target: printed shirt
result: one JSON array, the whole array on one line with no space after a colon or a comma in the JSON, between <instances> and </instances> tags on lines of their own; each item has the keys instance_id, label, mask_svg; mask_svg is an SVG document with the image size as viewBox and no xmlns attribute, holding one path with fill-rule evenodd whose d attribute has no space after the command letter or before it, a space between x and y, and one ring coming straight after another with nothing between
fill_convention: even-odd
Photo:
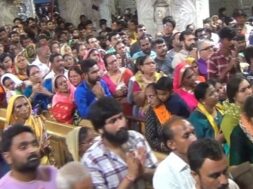
<instances>
[{"instance_id":1,"label":"printed shirt","mask_svg":"<svg viewBox=\"0 0 253 189\"><path fill-rule=\"evenodd\" d=\"M128 168L126 163L121 157L105 148L101 138L91 146L84 155L81 161L83 163L87 166L90 172L92 179L93 184L96 189L106 189L104 188L112 189L116 189L127 174L127 170ZM156 168L157 164L157 160L150 147L143 135L135 131L129 131L129 139L124 146L131 150L136 150L140 147L144 147L147 153L145 162L144 166L147 168Z\"/></svg>"}]
</instances>

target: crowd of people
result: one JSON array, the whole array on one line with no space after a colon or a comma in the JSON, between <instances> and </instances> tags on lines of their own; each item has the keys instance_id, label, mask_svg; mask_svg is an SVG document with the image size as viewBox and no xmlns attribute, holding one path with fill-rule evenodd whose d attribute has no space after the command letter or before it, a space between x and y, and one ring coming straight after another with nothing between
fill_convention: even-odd
<instances>
[{"instance_id":1,"label":"crowd of people","mask_svg":"<svg viewBox=\"0 0 253 189\"><path fill-rule=\"evenodd\" d=\"M163 29L152 37L143 24L137 22L137 17L129 13L115 19L110 28L104 19L100 19L100 28L94 28L92 22L84 15L80 15L80 24L76 26L67 22L58 14L54 14L50 19L46 16L39 19L29 18L25 21L19 18L13 19L13 26L0 26L0 107L6 109L6 123L0 142L1 146L0 165L0 188L25 189L43 188L52 189L79 189L97 188L120 189L133 188L178 189L225 189L250 188L252 184L251 164L253 160L253 93L253 31L252 20L247 20L247 15L240 9L235 9L231 18L227 16L224 9L220 9L220 13L204 20L202 28L195 28L194 23L189 23L184 31L176 31L176 22L172 16L163 17ZM58 170L49 164L54 164L54 154L45 125L45 119L50 119L57 122L71 125L73 129L67 134L65 142L69 152L69 162ZM141 121L145 129L140 131L135 124L130 126L128 120L133 118ZM83 118L91 121L93 128L79 126ZM166 158L159 163L154 151L166 154Z\"/></svg>"}]
</instances>

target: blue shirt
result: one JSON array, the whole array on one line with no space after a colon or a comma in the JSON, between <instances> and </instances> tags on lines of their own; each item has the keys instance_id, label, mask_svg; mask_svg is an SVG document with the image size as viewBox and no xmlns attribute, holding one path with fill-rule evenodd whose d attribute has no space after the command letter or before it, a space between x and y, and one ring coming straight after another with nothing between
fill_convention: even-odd
<instances>
[{"instance_id":1,"label":"blue shirt","mask_svg":"<svg viewBox=\"0 0 253 189\"><path fill-rule=\"evenodd\" d=\"M78 112L81 118L87 118L89 108L92 103L96 101L96 99L97 99L95 95L92 91L90 87L87 83L86 81L83 81L76 89L74 97ZM102 80L100 80L100 83L104 91L106 97L107 96L111 96L111 94L109 91L109 89L105 82Z\"/></svg>"},{"instance_id":2,"label":"blue shirt","mask_svg":"<svg viewBox=\"0 0 253 189\"><path fill-rule=\"evenodd\" d=\"M48 108L48 104L51 104L52 98L44 94L38 93L34 96L34 97L32 101L32 107L36 114L40 114L40 111L43 110L47 110ZM32 86L30 85L31 86L27 86L24 91L24 95L27 97L30 97L32 93ZM49 86L48 83L44 83L43 86L49 91L51 91Z\"/></svg>"}]
</instances>

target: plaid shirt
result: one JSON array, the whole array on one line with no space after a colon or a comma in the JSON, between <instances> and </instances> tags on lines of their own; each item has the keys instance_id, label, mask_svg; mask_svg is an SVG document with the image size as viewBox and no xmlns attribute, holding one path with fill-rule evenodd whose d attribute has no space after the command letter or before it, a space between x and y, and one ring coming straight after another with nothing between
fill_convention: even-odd
<instances>
[{"instance_id":1,"label":"plaid shirt","mask_svg":"<svg viewBox=\"0 0 253 189\"><path fill-rule=\"evenodd\" d=\"M97 189L116 189L127 174L127 169L128 169L127 165L125 161L123 161L121 157L105 148L101 138L97 142L92 145L84 155L81 161L88 167L92 178L93 186ZM145 138L140 133L131 130L129 133L129 138L126 144L123 144L129 149L134 150L140 147L145 147L147 154L145 165L146 168L156 168L157 164L157 160L152 152L150 147Z\"/></svg>"},{"instance_id":2,"label":"plaid shirt","mask_svg":"<svg viewBox=\"0 0 253 189\"><path fill-rule=\"evenodd\" d=\"M227 67L228 66L231 59L231 55L225 57L220 51L219 49L218 51L213 54L207 61L208 71L208 79L215 79L219 78L224 71ZM229 71L223 80L226 82L228 81L230 75Z\"/></svg>"}]
</instances>

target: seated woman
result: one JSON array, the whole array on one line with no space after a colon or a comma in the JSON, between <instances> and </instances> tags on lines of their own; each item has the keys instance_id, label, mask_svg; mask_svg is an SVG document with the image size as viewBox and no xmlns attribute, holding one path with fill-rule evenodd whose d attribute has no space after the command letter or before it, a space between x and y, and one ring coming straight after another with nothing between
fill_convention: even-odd
<instances>
[{"instance_id":1,"label":"seated woman","mask_svg":"<svg viewBox=\"0 0 253 189\"><path fill-rule=\"evenodd\" d=\"M65 69L69 70L70 68L76 65L76 61L72 55L70 54L65 54L63 57L64 61L64 65Z\"/></svg>"},{"instance_id":2,"label":"seated woman","mask_svg":"<svg viewBox=\"0 0 253 189\"><path fill-rule=\"evenodd\" d=\"M24 91L24 95L27 97L28 97L31 102L34 113L40 115L43 111L48 110L48 105L52 104L51 103L51 99L53 95L42 83L42 77L40 69L35 65L30 65L27 70L27 74L31 83L31 85L27 86Z\"/></svg>"},{"instance_id":3,"label":"seated woman","mask_svg":"<svg viewBox=\"0 0 253 189\"><path fill-rule=\"evenodd\" d=\"M51 112L52 112L54 118L59 122L63 123L67 123L71 124L73 121L73 115L75 111L75 106L74 97L75 87L70 84L67 79L64 75L59 75L55 77L53 82L53 86L55 93L52 100L52 108Z\"/></svg>"},{"instance_id":4,"label":"seated woman","mask_svg":"<svg viewBox=\"0 0 253 189\"><path fill-rule=\"evenodd\" d=\"M4 74L1 78L1 84L3 87L5 91L7 103L9 100L13 95L22 94L23 86L24 86L22 81L13 74L9 73Z\"/></svg>"},{"instance_id":5,"label":"seated woman","mask_svg":"<svg viewBox=\"0 0 253 189\"><path fill-rule=\"evenodd\" d=\"M68 78L71 84L75 87L76 87L81 83L82 79L82 72L79 66L76 65L76 66L71 67L68 72Z\"/></svg>"},{"instance_id":6,"label":"seated woman","mask_svg":"<svg viewBox=\"0 0 253 189\"><path fill-rule=\"evenodd\" d=\"M139 71L134 75L131 79L133 83L129 83L128 95L132 94L133 102L142 110L137 110L135 114L135 116L139 117L145 115L143 114L146 110L145 103L145 89L147 85L151 83L155 83L158 80L163 76L163 73L160 73L156 72L156 65L152 58L150 56L146 55L145 56L139 57L136 62ZM132 87L129 86L133 85L132 86Z\"/></svg>"},{"instance_id":7,"label":"seated woman","mask_svg":"<svg viewBox=\"0 0 253 189\"><path fill-rule=\"evenodd\" d=\"M92 59L96 61L98 66L99 66L101 73L102 77L106 72L106 69L105 64L103 60L102 56L98 49L89 49L86 55L83 59L85 60L88 59Z\"/></svg>"},{"instance_id":8,"label":"seated woman","mask_svg":"<svg viewBox=\"0 0 253 189\"><path fill-rule=\"evenodd\" d=\"M151 83L146 87L145 92L146 99L149 106L150 106L148 110L145 115L145 134L146 138L150 145L152 149L161 152L169 153L169 149L165 147L164 143L162 139L162 125L172 117L171 113L167 110L165 105L161 102L157 96L154 83Z\"/></svg>"},{"instance_id":9,"label":"seated woman","mask_svg":"<svg viewBox=\"0 0 253 189\"><path fill-rule=\"evenodd\" d=\"M197 107L198 102L193 93L196 83L195 84L196 76L191 66L184 62L183 62L179 64L178 64L175 69L174 72L174 78L173 82L174 92L178 94L185 102L188 106L191 112L192 111Z\"/></svg>"},{"instance_id":10,"label":"seated woman","mask_svg":"<svg viewBox=\"0 0 253 189\"><path fill-rule=\"evenodd\" d=\"M67 135L65 139L66 139L66 143L69 151L71 154L74 161L80 161L83 155L86 151L93 143L93 141L95 137L96 136L94 131L91 128L78 126L78 127L73 128Z\"/></svg>"},{"instance_id":11,"label":"seated woman","mask_svg":"<svg viewBox=\"0 0 253 189\"><path fill-rule=\"evenodd\" d=\"M26 71L29 63L26 57L21 53L20 53L15 57L14 61L15 67L15 75L17 75L17 76L20 80L25 81L29 79L27 75L27 72Z\"/></svg>"},{"instance_id":12,"label":"seated woman","mask_svg":"<svg viewBox=\"0 0 253 189\"><path fill-rule=\"evenodd\" d=\"M0 57L0 63L4 66L5 72L10 73L15 73L15 71L13 63L13 56L12 58L11 54L7 53L3 53Z\"/></svg>"},{"instance_id":13,"label":"seated woman","mask_svg":"<svg viewBox=\"0 0 253 189\"><path fill-rule=\"evenodd\" d=\"M16 95L11 97L8 103L6 117L6 127L8 127L15 124L20 124L24 125L29 126L33 129L36 136L39 142L40 148L42 153L42 157L43 157L41 161L42 164L48 164L49 162L49 142L47 134L42 120L41 117L32 115L32 108L30 102L25 96L21 95Z\"/></svg>"},{"instance_id":14,"label":"seated woman","mask_svg":"<svg viewBox=\"0 0 253 189\"><path fill-rule=\"evenodd\" d=\"M224 116L221 125L221 129L224 135L225 139L229 146L230 146L230 140L231 134L233 130L239 123L240 116L243 105L247 97L251 96L252 94L252 90L250 85L248 81L242 75L238 74L237 74L230 78L227 84L227 94L228 100L223 103L224 109Z\"/></svg>"},{"instance_id":15,"label":"seated woman","mask_svg":"<svg viewBox=\"0 0 253 189\"><path fill-rule=\"evenodd\" d=\"M223 135L220 131L220 126L223 116L222 112L220 112L216 107L217 102L218 104L218 94L215 89L214 86L207 82L203 82L198 84L195 89L194 92L196 98L199 102L196 109L191 114L188 120L189 120L194 127L195 128L196 136L199 138L214 138L218 141L222 143L224 139Z\"/></svg>"},{"instance_id":16,"label":"seated woman","mask_svg":"<svg viewBox=\"0 0 253 189\"><path fill-rule=\"evenodd\" d=\"M116 56L112 54L107 54L109 55L105 55L104 60L107 69L107 73L102 78L106 83L109 88L110 91L114 98L115 98L123 105L124 109L124 113L129 114L127 115L131 114L131 109L130 104L128 104L126 99L128 88L129 79L131 78L133 74L132 71L127 68L119 66L119 63Z\"/></svg>"},{"instance_id":17,"label":"seated woman","mask_svg":"<svg viewBox=\"0 0 253 189\"><path fill-rule=\"evenodd\" d=\"M246 100L244 104L242 112L240 118L239 125L234 128L231 135L230 140L231 140L230 157L230 165L238 165L242 163L247 162L253 163L253 96L249 96Z\"/></svg>"}]
</instances>

